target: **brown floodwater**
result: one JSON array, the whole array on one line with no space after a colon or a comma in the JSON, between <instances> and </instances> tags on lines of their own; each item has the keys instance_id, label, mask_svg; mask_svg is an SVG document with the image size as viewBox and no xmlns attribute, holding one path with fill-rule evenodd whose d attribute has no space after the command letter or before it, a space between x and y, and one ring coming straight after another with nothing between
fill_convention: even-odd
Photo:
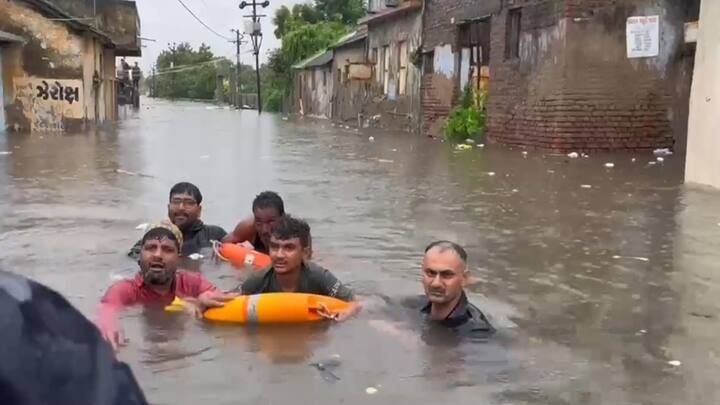
<instances>
[{"instance_id":1,"label":"brown floodwater","mask_svg":"<svg viewBox=\"0 0 720 405\"><path fill-rule=\"evenodd\" d=\"M328 122L225 109L198 103L148 100L139 112L128 112L116 127L80 134L0 134L0 160L0 267L34 278L58 290L92 319L100 295L115 279L132 276L138 266L124 254L140 235L136 225L165 217L168 189L179 180L196 183L204 194L203 220L230 229L250 212L251 201L260 191L275 190L283 196L288 212L308 220L313 232L315 259L353 287L367 304L362 315L344 324L246 327L210 325L183 315L132 309L121 320L130 341L118 356L131 365L152 404L407 404L711 404L720 398L720 266L720 193L682 185L683 160L675 155L657 163L653 154L595 155L577 159L492 146L459 151L439 141L406 134L342 128ZM473 280L468 297L491 317L500 333L487 342L457 341L446 335L428 333L402 308L389 303L421 292L419 269L423 247L434 239L452 239L467 247ZM245 275L224 265L204 263L201 271L223 288L234 288ZM310 364L319 362L330 365L320 370Z\"/></svg>"}]
</instances>

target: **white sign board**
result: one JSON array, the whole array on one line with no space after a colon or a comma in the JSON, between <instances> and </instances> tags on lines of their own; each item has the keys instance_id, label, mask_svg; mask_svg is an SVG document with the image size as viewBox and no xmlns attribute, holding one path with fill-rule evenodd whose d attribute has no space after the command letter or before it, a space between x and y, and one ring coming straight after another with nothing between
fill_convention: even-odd
<instances>
[{"instance_id":1,"label":"white sign board","mask_svg":"<svg viewBox=\"0 0 720 405\"><path fill-rule=\"evenodd\" d=\"M632 58L655 57L659 55L659 16L643 16L639 17L632 17L628 18L626 31L627 43L627 57Z\"/></svg>"}]
</instances>

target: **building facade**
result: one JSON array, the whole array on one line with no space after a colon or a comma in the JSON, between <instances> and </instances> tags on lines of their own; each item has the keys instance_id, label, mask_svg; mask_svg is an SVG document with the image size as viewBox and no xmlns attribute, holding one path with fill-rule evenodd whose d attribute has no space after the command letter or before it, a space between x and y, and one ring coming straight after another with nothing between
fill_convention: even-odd
<instances>
[{"instance_id":1,"label":"building facade","mask_svg":"<svg viewBox=\"0 0 720 405\"><path fill-rule=\"evenodd\" d=\"M332 70L333 54L333 50L325 50L293 66L295 71L294 78L294 82L293 111L305 116L327 119L331 118L333 113L332 109L333 85Z\"/></svg>"},{"instance_id":2,"label":"building facade","mask_svg":"<svg viewBox=\"0 0 720 405\"><path fill-rule=\"evenodd\" d=\"M12 0L0 2L0 31L7 39L0 42L0 65L2 80L2 95L0 103L4 128L16 131L77 131L88 125L116 119L117 115L115 72L115 56L140 56L139 31L139 20L134 2L114 1L85 1Z\"/></svg>"},{"instance_id":3,"label":"building facade","mask_svg":"<svg viewBox=\"0 0 720 405\"><path fill-rule=\"evenodd\" d=\"M372 68L373 75L368 85L370 99L363 100L362 115L367 118L373 117L376 125L386 128L413 131L419 130L420 114L420 69L416 56L421 48L422 36L422 2L418 0L397 0L377 4L372 13L359 20L362 29L367 30L366 61Z\"/></svg>"},{"instance_id":4,"label":"building facade","mask_svg":"<svg viewBox=\"0 0 720 405\"><path fill-rule=\"evenodd\" d=\"M488 139L499 143L559 151L580 150L644 150L668 147L684 148L688 109L687 104L692 74L694 48L684 43L684 23L697 19L699 0L680 2L665 0L618 0L612 1L580 0L435 0L426 2L424 21L423 129L430 135L438 135L449 110L455 105L464 86L474 77L488 81ZM659 19L659 48L656 56L629 58L626 32L629 20L634 17L650 17Z\"/></svg>"}]
</instances>

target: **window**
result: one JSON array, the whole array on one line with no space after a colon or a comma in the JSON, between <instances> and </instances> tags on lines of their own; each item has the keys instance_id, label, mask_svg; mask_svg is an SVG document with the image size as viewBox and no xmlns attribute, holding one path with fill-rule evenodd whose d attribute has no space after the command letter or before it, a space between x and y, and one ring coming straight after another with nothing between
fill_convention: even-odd
<instances>
[{"instance_id":1,"label":"window","mask_svg":"<svg viewBox=\"0 0 720 405\"><path fill-rule=\"evenodd\" d=\"M325 70L324 69L322 73L323 75L323 88L326 92L327 84L327 71Z\"/></svg>"},{"instance_id":2,"label":"window","mask_svg":"<svg viewBox=\"0 0 720 405\"><path fill-rule=\"evenodd\" d=\"M505 59L514 59L519 57L521 25L521 8L516 8L508 11L507 17L506 32L505 55Z\"/></svg>"},{"instance_id":3,"label":"window","mask_svg":"<svg viewBox=\"0 0 720 405\"><path fill-rule=\"evenodd\" d=\"M434 73L434 51L426 52L423 56L423 73L426 74L430 74Z\"/></svg>"},{"instance_id":4,"label":"window","mask_svg":"<svg viewBox=\"0 0 720 405\"><path fill-rule=\"evenodd\" d=\"M408 53L407 42L403 41L399 43L399 53L398 57L399 67L399 79L398 94L402 95L406 94L407 70L407 65Z\"/></svg>"}]
</instances>

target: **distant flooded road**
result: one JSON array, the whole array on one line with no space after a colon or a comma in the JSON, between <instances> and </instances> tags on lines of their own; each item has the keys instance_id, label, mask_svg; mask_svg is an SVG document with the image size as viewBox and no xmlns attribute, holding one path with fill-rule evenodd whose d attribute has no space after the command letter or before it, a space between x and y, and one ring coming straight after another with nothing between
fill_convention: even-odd
<instances>
[{"instance_id":1,"label":"distant flooded road","mask_svg":"<svg viewBox=\"0 0 720 405\"><path fill-rule=\"evenodd\" d=\"M316 260L353 286L368 306L361 316L345 324L247 328L203 323L184 315L130 310L122 321L130 342L118 357L130 363L152 404L180 405L253 403L258 404L706 404L719 403L720 389L720 193L686 188L682 183L682 160L675 156L658 163L653 155L596 155L579 159L495 147L458 151L438 141L411 135L344 129L325 122L230 110L198 103L145 100L145 106L112 129L83 134L0 134L0 163L0 266L55 287L92 319L98 299L114 279L131 276L138 266L124 254L141 235L136 225L165 217L169 187L180 180L196 183L203 193L203 220L229 229L249 214L253 197L263 190L275 190L283 196L288 212L310 221ZM429 241L452 238L468 248L474 282L469 288L470 299L490 315L501 332L488 343L463 343L427 336L411 325L405 334L390 333L383 325L404 311L385 302L421 292L419 273L422 250ZM226 266L208 263L201 270L223 288L235 287L244 275ZM321 370L309 364L330 360L332 370Z\"/></svg>"}]
</instances>

